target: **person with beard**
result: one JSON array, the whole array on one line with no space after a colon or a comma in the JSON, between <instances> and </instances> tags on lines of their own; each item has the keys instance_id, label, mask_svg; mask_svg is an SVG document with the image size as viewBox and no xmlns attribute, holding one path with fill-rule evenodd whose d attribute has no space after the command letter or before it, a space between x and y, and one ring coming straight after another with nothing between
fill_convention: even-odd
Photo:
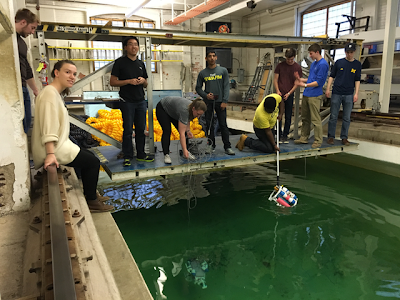
<instances>
[{"instance_id":1,"label":"person with beard","mask_svg":"<svg viewBox=\"0 0 400 300\"><path fill-rule=\"evenodd\" d=\"M24 8L17 11L15 18L15 27L17 35L17 41L19 54L20 66L21 79L23 92L25 115L23 120L23 124L24 132L27 133L30 127L32 118L31 113L31 102L29 92L27 85L31 88L34 95L37 96L39 92L34 80L33 75L32 69L29 64L27 58L27 46L25 42L22 38L25 38L34 33L38 25L39 20L35 14L28 9Z\"/></svg>"}]
</instances>

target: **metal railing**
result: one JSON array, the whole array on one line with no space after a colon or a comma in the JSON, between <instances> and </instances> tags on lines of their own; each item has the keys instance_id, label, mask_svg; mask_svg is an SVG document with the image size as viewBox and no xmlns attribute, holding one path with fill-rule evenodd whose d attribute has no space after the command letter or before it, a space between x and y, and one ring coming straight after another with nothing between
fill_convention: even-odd
<instances>
[{"instance_id":1,"label":"metal railing","mask_svg":"<svg viewBox=\"0 0 400 300\"><path fill-rule=\"evenodd\" d=\"M50 224L51 246L52 260L53 282L54 300L76 300L75 284L72 269L71 259L65 225L65 221L63 211L58 178L56 166L52 165L47 168L48 182L48 193L50 217Z\"/></svg>"}]
</instances>

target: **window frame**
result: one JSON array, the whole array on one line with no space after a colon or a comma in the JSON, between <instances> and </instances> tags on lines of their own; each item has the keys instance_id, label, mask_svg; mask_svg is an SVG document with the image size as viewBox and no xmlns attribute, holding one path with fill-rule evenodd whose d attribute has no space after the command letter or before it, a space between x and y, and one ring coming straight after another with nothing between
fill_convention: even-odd
<instances>
[{"instance_id":1,"label":"window frame","mask_svg":"<svg viewBox=\"0 0 400 300\"><path fill-rule=\"evenodd\" d=\"M304 11L301 15L301 29L300 27L301 36L303 36L303 27L304 15L318 11L326 9L325 29L325 33L323 34L327 35L328 33L329 12L329 8L334 7L340 5L342 5L346 3L350 3L350 5L352 1L350 0L345 0L336 3L313 9Z\"/></svg>"}]
</instances>

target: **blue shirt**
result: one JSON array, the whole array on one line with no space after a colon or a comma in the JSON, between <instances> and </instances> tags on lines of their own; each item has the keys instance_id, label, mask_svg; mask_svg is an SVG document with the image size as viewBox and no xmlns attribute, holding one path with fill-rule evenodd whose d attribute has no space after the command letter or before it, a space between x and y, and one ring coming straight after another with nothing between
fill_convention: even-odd
<instances>
[{"instance_id":1,"label":"blue shirt","mask_svg":"<svg viewBox=\"0 0 400 300\"><path fill-rule=\"evenodd\" d=\"M357 60L349 61L345 58L336 61L333 67L331 72L330 77L335 78L333 89L332 93L340 95L353 95L354 91L355 83L356 81L360 81L361 77L361 71L362 67L361 63Z\"/></svg>"},{"instance_id":2,"label":"blue shirt","mask_svg":"<svg viewBox=\"0 0 400 300\"><path fill-rule=\"evenodd\" d=\"M303 95L309 97L317 97L323 94L323 90L322 90L324 83L325 85L326 79L328 74L329 66L325 59L323 58L322 58L318 61L314 61L311 66L310 69L309 76L307 82L307 84L311 83L315 81L319 84L317 87L308 87L304 89Z\"/></svg>"}]
</instances>

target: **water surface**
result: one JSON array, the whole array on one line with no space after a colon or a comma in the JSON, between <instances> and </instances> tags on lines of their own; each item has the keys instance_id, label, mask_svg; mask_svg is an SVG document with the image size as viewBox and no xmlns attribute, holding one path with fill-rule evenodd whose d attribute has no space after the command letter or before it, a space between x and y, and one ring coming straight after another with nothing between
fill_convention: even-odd
<instances>
[{"instance_id":1,"label":"water surface","mask_svg":"<svg viewBox=\"0 0 400 300\"><path fill-rule=\"evenodd\" d=\"M366 299L400 298L400 259L398 253L400 242L399 178L324 159L308 159L281 162L280 181L298 196L299 202L295 208L280 208L267 200L276 182L276 170L274 164L269 164L225 170L204 175L193 175L160 180L150 180L139 183L127 183L105 189L106 193L121 210L113 215L155 299L243 300L274 299ZM207 289L195 284L184 264L189 261L207 262L209 267L205 279Z\"/></svg>"}]
</instances>

